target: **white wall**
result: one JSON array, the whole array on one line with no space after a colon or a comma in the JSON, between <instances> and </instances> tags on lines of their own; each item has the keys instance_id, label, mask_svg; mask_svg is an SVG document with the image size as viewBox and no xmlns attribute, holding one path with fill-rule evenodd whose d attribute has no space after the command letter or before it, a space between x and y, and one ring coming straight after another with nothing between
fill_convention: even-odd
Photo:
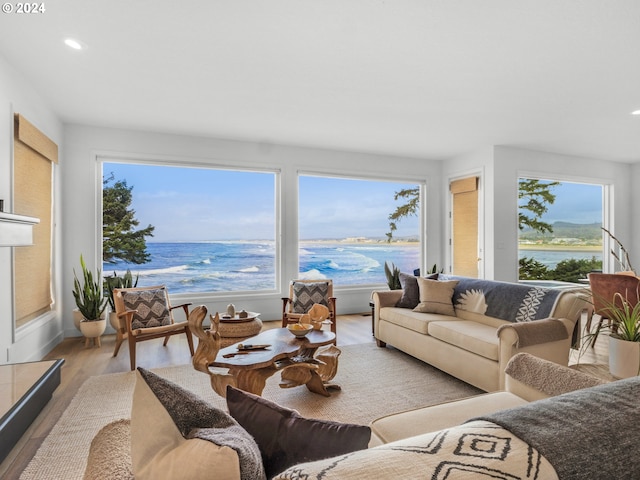
<instances>
[{"instance_id":1,"label":"white wall","mask_svg":"<svg viewBox=\"0 0 640 480\"><path fill-rule=\"evenodd\" d=\"M229 301L246 310L262 312L261 318L268 320L281 318L281 298L288 289L288 281L297 276L297 175L299 171L388 179L426 181L428 185L427 200L428 219L426 226L429 243L429 261L437 262L441 252L439 233L441 197L440 184L441 162L369 154L236 141L101 128L74 125L65 127L65 168L63 172L63 209L65 220L63 258L63 306L65 335L79 335L73 325L71 314L74 305L71 289L72 270L82 252L87 263L94 268L100 267L98 246L99 226L99 212L97 200L101 183L98 178L96 156L104 154L145 158L168 159L222 166L254 168L266 167L280 169L283 195L281 200L283 225L282 239L283 257L283 271L279 283L281 290L273 294L243 296L238 294L176 295L178 299L206 305L211 312L224 310ZM338 314L367 312L372 288L344 288L337 288Z\"/></svg>"},{"instance_id":2,"label":"white wall","mask_svg":"<svg viewBox=\"0 0 640 480\"><path fill-rule=\"evenodd\" d=\"M37 360L50 351L62 338L62 324L60 318L60 288L61 243L60 228L61 224L60 203L59 168L54 168L54 181L54 263L53 277L56 286L54 290L55 310L50 314L33 321L17 332L14 328L13 288L12 266L13 262L13 247L0 247L0 364ZM60 157L64 159L64 151L62 147L63 127L60 121L35 91L30 88L26 81L0 56L0 198L4 200L4 210L15 214L12 203L13 113L20 113L51 139L58 144ZM61 160L61 167L65 161Z\"/></svg>"}]
</instances>

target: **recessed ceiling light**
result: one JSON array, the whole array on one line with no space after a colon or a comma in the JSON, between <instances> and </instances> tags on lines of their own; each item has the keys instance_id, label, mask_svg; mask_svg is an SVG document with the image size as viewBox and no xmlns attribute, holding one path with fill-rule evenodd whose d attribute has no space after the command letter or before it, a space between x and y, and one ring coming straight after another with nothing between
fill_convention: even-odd
<instances>
[{"instance_id":1,"label":"recessed ceiling light","mask_svg":"<svg viewBox=\"0 0 640 480\"><path fill-rule=\"evenodd\" d=\"M640 115L640 110L636 110L630 113L633 115Z\"/></svg>"},{"instance_id":2,"label":"recessed ceiling light","mask_svg":"<svg viewBox=\"0 0 640 480\"><path fill-rule=\"evenodd\" d=\"M82 50L84 47L80 42L76 40L71 38L64 39L64 43L69 47L75 50Z\"/></svg>"}]
</instances>

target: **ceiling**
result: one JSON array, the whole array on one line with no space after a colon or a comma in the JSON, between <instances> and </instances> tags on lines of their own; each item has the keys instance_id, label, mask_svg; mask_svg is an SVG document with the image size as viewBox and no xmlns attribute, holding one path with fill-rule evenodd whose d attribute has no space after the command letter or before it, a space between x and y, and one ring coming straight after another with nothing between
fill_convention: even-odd
<instances>
[{"instance_id":1,"label":"ceiling","mask_svg":"<svg viewBox=\"0 0 640 480\"><path fill-rule=\"evenodd\" d=\"M443 160L496 144L626 162L640 162L640 115L630 115L640 108L640 0L189 0L46 0L44 14L0 14L0 53L42 96L63 122L397 155ZM65 37L74 37L87 47L76 52L63 45Z\"/></svg>"}]
</instances>

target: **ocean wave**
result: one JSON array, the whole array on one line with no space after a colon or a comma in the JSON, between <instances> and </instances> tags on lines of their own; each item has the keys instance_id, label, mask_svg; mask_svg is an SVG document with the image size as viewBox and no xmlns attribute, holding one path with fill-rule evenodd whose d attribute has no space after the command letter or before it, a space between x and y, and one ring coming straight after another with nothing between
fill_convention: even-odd
<instances>
[{"instance_id":1,"label":"ocean wave","mask_svg":"<svg viewBox=\"0 0 640 480\"><path fill-rule=\"evenodd\" d=\"M315 253L306 249L302 248L300 248L299 251L299 255L302 256L310 255L314 255Z\"/></svg>"},{"instance_id":2,"label":"ocean wave","mask_svg":"<svg viewBox=\"0 0 640 480\"><path fill-rule=\"evenodd\" d=\"M238 270L239 272L246 273L252 273L259 272L260 270L257 266L253 266L251 267L250 267Z\"/></svg>"},{"instance_id":3,"label":"ocean wave","mask_svg":"<svg viewBox=\"0 0 640 480\"><path fill-rule=\"evenodd\" d=\"M299 279L303 280L322 279L326 279L327 277L318 270L316 269L312 269L305 272L300 272L298 276Z\"/></svg>"},{"instance_id":4,"label":"ocean wave","mask_svg":"<svg viewBox=\"0 0 640 480\"><path fill-rule=\"evenodd\" d=\"M134 276L138 275L141 277L155 275L160 275L164 274L177 273L185 271L189 269L189 265L180 265L171 267L155 269L141 270L137 272L132 272Z\"/></svg>"},{"instance_id":5,"label":"ocean wave","mask_svg":"<svg viewBox=\"0 0 640 480\"><path fill-rule=\"evenodd\" d=\"M201 261L200 263L208 265L212 264L211 263L211 259L209 258L206 259Z\"/></svg>"}]
</instances>

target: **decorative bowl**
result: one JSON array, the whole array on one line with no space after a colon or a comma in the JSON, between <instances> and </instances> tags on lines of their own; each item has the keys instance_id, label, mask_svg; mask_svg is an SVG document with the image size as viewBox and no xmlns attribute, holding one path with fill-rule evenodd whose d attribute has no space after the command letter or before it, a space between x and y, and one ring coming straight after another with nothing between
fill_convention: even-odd
<instances>
[{"instance_id":1,"label":"decorative bowl","mask_svg":"<svg viewBox=\"0 0 640 480\"><path fill-rule=\"evenodd\" d=\"M297 323L295 324L289 324L287 327L288 331L297 337L301 338L307 335L313 329L313 325L309 324L303 324Z\"/></svg>"}]
</instances>

